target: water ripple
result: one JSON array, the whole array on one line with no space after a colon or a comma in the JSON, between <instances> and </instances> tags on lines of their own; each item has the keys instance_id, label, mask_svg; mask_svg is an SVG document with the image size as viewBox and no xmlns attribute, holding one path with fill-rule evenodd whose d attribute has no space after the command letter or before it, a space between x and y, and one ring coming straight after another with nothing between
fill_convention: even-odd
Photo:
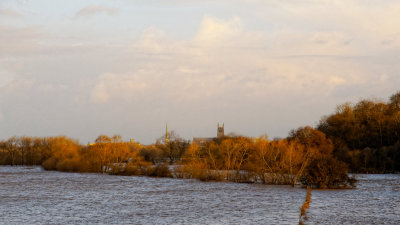
<instances>
[{"instance_id":1,"label":"water ripple","mask_svg":"<svg viewBox=\"0 0 400 225\"><path fill-rule=\"evenodd\" d=\"M213 182L206 183L193 180L185 180L137 177L110 176L101 174L84 174L43 171L38 167L31 168L23 167L0 167L0 224L298 224L299 209L305 199L306 189L293 188L286 186L276 186ZM358 188L353 190L313 191L311 205L309 210L307 223L314 224L400 224L399 197L399 175L359 175L360 182Z\"/></svg>"}]
</instances>

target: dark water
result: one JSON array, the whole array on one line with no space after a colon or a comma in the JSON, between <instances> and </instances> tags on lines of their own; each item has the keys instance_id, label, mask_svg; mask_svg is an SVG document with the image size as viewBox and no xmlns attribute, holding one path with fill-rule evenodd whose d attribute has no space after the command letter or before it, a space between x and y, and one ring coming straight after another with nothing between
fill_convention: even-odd
<instances>
[{"instance_id":1,"label":"dark water","mask_svg":"<svg viewBox=\"0 0 400 225\"><path fill-rule=\"evenodd\" d=\"M388 174L383 175L355 175L359 181L355 190L312 190L312 201L308 213L309 223L312 224L395 224L400 225L400 175Z\"/></svg>"},{"instance_id":2,"label":"dark water","mask_svg":"<svg viewBox=\"0 0 400 225\"><path fill-rule=\"evenodd\" d=\"M306 189L283 186L271 186L261 185L212 182L206 183L193 180L161 179L144 177L132 177L112 176L97 174L81 174L42 171L38 166L32 169L25 167L0 167L0 224L298 224L299 210L305 198ZM360 181L359 187L353 190L317 191L312 191L312 201L308 215L307 224L400 224L400 207L399 175L364 175L358 177Z\"/></svg>"}]
</instances>

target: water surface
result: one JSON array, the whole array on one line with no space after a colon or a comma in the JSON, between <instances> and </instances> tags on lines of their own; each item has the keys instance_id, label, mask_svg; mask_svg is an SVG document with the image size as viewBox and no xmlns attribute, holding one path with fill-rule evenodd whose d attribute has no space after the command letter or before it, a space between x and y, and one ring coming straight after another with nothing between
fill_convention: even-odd
<instances>
[{"instance_id":1,"label":"water surface","mask_svg":"<svg viewBox=\"0 0 400 225\"><path fill-rule=\"evenodd\" d=\"M37 167L30 169L22 167L0 167L0 213L1 211L0 223L5 224L294 224L298 223L299 208L304 200L306 190L299 188L293 188L285 186L273 186L212 182L202 182L194 180L184 180L160 178L112 176L99 174L89 174L67 173L44 171Z\"/></svg>"},{"instance_id":2,"label":"water surface","mask_svg":"<svg viewBox=\"0 0 400 225\"><path fill-rule=\"evenodd\" d=\"M312 190L312 201L308 213L310 224L395 224L400 225L400 174L377 174L373 175L355 175L358 181L356 189L342 190Z\"/></svg>"},{"instance_id":3,"label":"water surface","mask_svg":"<svg viewBox=\"0 0 400 225\"><path fill-rule=\"evenodd\" d=\"M38 167L0 167L0 224L298 224L299 210L305 198L306 190L301 188L294 188L286 186L280 186L211 182L202 182L194 180L185 180L158 178L113 176L98 174L85 174L44 171ZM359 183L357 189L347 190L313 190L312 195L312 200L308 214L307 224L400 224L400 181L400 175L358 175Z\"/></svg>"}]
</instances>

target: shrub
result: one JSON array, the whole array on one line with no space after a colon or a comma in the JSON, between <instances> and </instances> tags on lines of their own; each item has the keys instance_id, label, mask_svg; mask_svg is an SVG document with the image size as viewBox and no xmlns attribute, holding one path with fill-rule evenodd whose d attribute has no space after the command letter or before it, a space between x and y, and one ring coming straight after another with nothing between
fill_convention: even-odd
<instances>
[{"instance_id":1,"label":"shrub","mask_svg":"<svg viewBox=\"0 0 400 225\"><path fill-rule=\"evenodd\" d=\"M67 158L67 159L59 161L56 165L56 169L57 171L70 172L76 172L80 171L80 161L77 159L71 159Z\"/></svg>"},{"instance_id":2,"label":"shrub","mask_svg":"<svg viewBox=\"0 0 400 225\"><path fill-rule=\"evenodd\" d=\"M148 170L148 176L157 177L172 177L172 174L168 167L168 163L164 163L162 164L158 164L152 168Z\"/></svg>"},{"instance_id":3,"label":"shrub","mask_svg":"<svg viewBox=\"0 0 400 225\"><path fill-rule=\"evenodd\" d=\"M57 160L53 157L50 158L46 160L42 163L42 167L46 170L55 170L56 168Z\"/></svg>"},{"instance_id":4,"label":"shrub","mask_svg":"<svg viewBox=\"0 0 400 225\"><path fill-rule=\"evenodd\" d=\"M347 167L345 163L341 162L329 155L325 155L320 157L313 159L308 166L303 176L301 177L300 182L305 185L315 188L345 188L354 187L356 180L350 177L347 173Z\"/></svg>"}]
</instances>

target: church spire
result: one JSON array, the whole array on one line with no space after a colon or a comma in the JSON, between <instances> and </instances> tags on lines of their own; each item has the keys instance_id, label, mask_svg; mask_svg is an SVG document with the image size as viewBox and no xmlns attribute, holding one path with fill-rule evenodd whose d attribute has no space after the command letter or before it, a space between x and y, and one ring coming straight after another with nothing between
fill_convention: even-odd
<instances>
[{"instance_id":1,"label":"church spire","mask_svg":"<svg viewBox=\"0 0 400 225\"><path fill-rule=\"evenodd\" d=\"M166 132L165 139L165 143L166 145L169 141L168 132L168 126L166 122Z\"/></svg>"}]
</instances>

